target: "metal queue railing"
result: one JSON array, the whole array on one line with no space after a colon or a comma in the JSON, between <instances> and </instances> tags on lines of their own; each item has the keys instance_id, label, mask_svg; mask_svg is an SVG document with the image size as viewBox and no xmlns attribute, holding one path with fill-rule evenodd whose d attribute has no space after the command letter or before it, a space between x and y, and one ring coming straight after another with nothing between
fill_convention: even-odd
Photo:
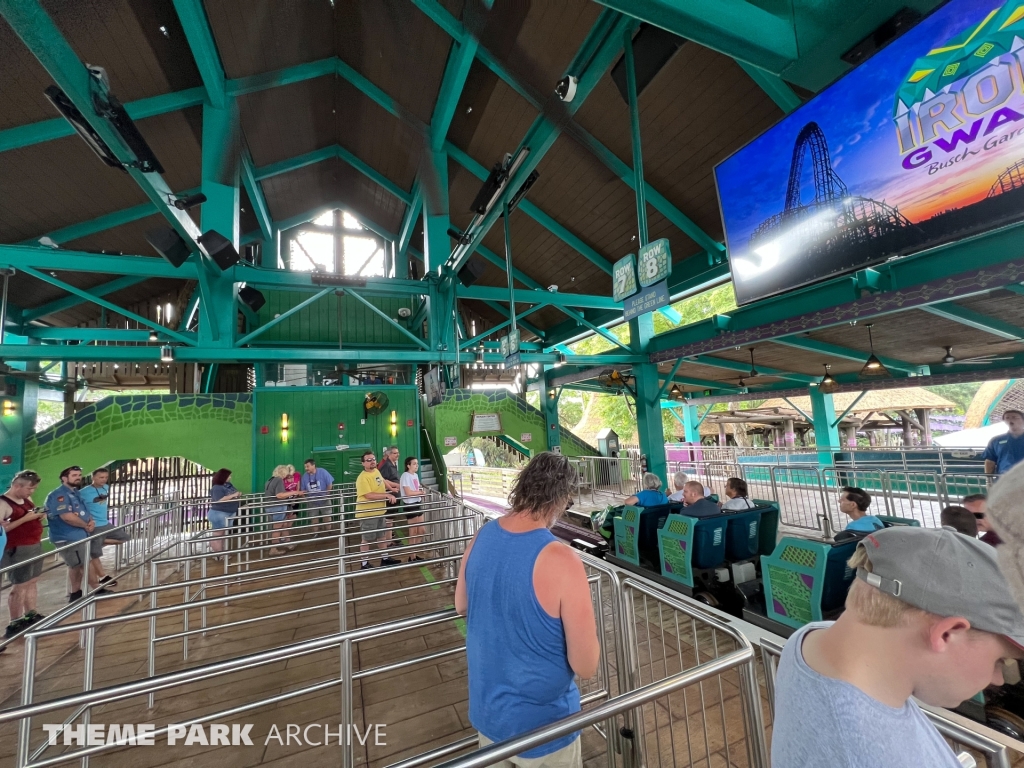
<instances>
[{"instance_id":1,"label":"metal queue railing","mask_svg":"<svg viewBox=\"0 0 1024 768\"><path fill-rule=\"evenodd\" d=\"M830 447L804 446L789 448L781 446L771 447L717 446L666 443L667 459L707 463L749 463L765 465L794 466L817 463L822 454L833 456L832 463L843 467L872 469L896 467L904 472L923 471L936 471L940 473L968 473L980 471L981 449L932 446L902 447Z\"/></svg>"},{"instance_id":2,"label":"metal queue railing","mask_svg":"<svg viewBox=\"0 0 1024 768\"><path fill-rule=\"evenodd\" d=\"M162 558L186 576L179 583L155 585L121 595L150 596L149 607L134 614L96 618L96 608L112 596L91 595L83 601L83 621L34 627L27 633L21 706L0 712L0 723L19 723L16 766L38 768L81 760L119 745L101 745L51 755L45 739L33 748L33 718L58 713L65 726L88 725L93 709L108 715L113 705L143 699L152 708L157 693L164 697L205 681L218 681L234 673L250 676L270 666L325 654L313 668L322 671L327 660L340 658L338 670L274 693L208 712L191 712L177 725L216 722L337 689L341 692L341 723L355 723L353 683L453 658L465 653L465 644L449 631L458 618L448 604L459 558L486 516L450 497L430 492L423 504L427 541L388 550L430 554L430 559L388 568L392 573L426 567L442 573L419 584L376 590L372 577L381 570L352 570L361 555L348 540L359 533L351 523L323 536L306 535L303 561L290 553L269 558L267 545L245 531L234 534L230 555L242 568L191 579L192 561L205 562L210 553L197 539L186 544L194 550ZM576 716L443 764L451 768L485 766L584 727L604 738L608 766L708 765L716 762L768 766L764 721L753 648L736 627L700 605L584 553L601 643L601 663L593 679L580 682L583 711ZM177 615L183 631L148 636L150 650L156 642L182 640L182 662L188 659L187 638L245 630L248 637L261 637L259 623L324 610L337 613L339 632L306 641L254 650L248 640L246 655L158 673L152 665L146 678L114 682L99 689L94 685L97 630L116 626L119 640L128 621L152 622ZM35 702L36 664L41 641L69 631L83 635L83 692ZM952 720L948 713L927 711L941 731L958 748L971 748L993 768L1008 768L1007 747L982 731ZM371 641L402 649L401 635L437 625L451 640L430 645L427 653L367 661L357 650ZM339 599L280 611L267 603L275 596L336 585ZM389 602L408 596L409 614L360 627L357 605ZM430 764L478 745L472 734L396 764L404 768ZM774 664L782 647L765 637L759 646L770 714L774 718ZM258 615L218 622L208 620L207 612L230 601L233 609L250 600L267 611ZM343 511L350 498L343 490L324 502ZM342 748L342 766L355 768L352 740ZM200 626L189 629L187 622L192 611L201 614ZM254 498L246 504L252 518L258 517L260 504ZM184 596L181 603L168 603L176 589ZM156 738L169 732L169 725L152 733ZM301 679L297 672L288 676L288 683ZM420 595L438 594L432 603Z\"/></svg>"},{"instance_id":3,"label":"metal queue railing","mask_svg":"<svg viewBox=\"0 0 1024 768\"><path fill-rule=\"evenodd\" d=\"M189 719L186 724L216 721L341 686L342 722L354 723L352 682L464 653L464 642L409 658L397 658L363 668L353 653L360 643L435 623L450 624L455 615L448 609L423 616L424 599L409 600L412 615L382 624L350 627L349 610L363 602L384 601L422 589L431 590L453 586L458 558L484 518L450 497L430 494L425 522L435 529L419 551L432 553L431 560L392 567L397 570L429 566L445 575L420 586L373 591L370 578L375 572L348 569L360 556L345 539L358 533L340 528L333 538L334 552L314 551L312 559L288 562L293 556L261 557L248 549L266 555L266 545L244 531L233 534L236 548L229 556L244 567L221 574L192 579L190 559L204 561L209 554L198 539L188 542L196 551L163 558L186 574L180 582L128 592L128 596L150 596L149 608L130 614L97 618L97 608L110 596L94 595L84 599L83 621L35 626L27 633L21 707L0 712L0 722L20 722L16 765L40 768L94 755L117 745L94 747L51 755L47 740L33 747L32 717L60 712L65 726L88 724L92 710L142 696L151 707L156 696L201 681L326 650L342 650L339 676L310 682L301 687ZM754 681L751 648L737 632L707 613L634 580L625 582L620 572L602 561L584 555L600 633L603 658L594 679L580 682L585 720L605 741L609 765L641 765L640 754L660 754L660 745L692 738L691 764L718 742L705 715L701 737L696 721L650 718L641 707L656 699L671 712L677 692L693 701L706 701L705 688L736 690L737 682L717 680L719 674ZM94 685L97 630L116 626L119 640L126 636L125 624L132 621L149 622L148 644L181 639L183 662L187 657L186 637L204 634L215 639L218 633L245 628L248 637L260 636L258 623L311 610L338 610L339 635L258 651L239 659L220 660L188 668L158 673L151 662L145 679L118 681L99 689ZM34 701L39 644L56 635L77 632L83 636L83 692L44 702ZM339 600L281 611L269 607L265 614L216 623L203 614L229 599L234 607L251 598L258 607L277 595L336 583ZM651 653L651 612L656 603L662 616L673 613L676 627L688 626L691 647L724 632L729 641L704 652L674 650L670 664L665 651ZM747 751L751 765L766 765L756 694L745 705L745 746L731 746ZM158 635L151 631L158 621L177 614L180 631ZM476 744L474 736L457 740L442 754L454 754ZM290 573L296 582L259 587L260 580L279 580ZM686 632L668 630L661 624L662 645ZM201 614L200 627L187 628L189 612ZM343 766L355 766L350 744L343 752ZM329 545L331 536L308 537L313 546ZM549 740L565 724L555 723L545 732ZM187 597L180 603L168 602L175 589ZM635 696L642 684L651 698ZM207 596L223 587L230 595Z\"/></svg>"},{"instance_id":4,"label":"metal queue railing","mask_svg":"<svg viewBox=\"0 0 1024 768\"><path fill-rule=\"evenodd\" d=\"M762 464L720 462L675 462L669 463L669 474L679 471L707 486L722 497L728 477L738 477L747 481L750 497L773 500L779 503L782 523L791 527L830 532L844 529L848 519L839 511L838 496L843 486L861 487L873 496L871 513L909 518L919 521L924 527L939 527L940 512L946 506L959 504L966 495L986 492L995 478L984 474L895 471L876 468L785 466Z\"/></svg>"},{"instance_id":5,"label":"metal queue railing","mask_svg":"<svg viewBox=\"0 0 1024 768\"><path fill-rule=\"evenodd\" d=\"M1024 744L1009 739L1007 744L997 740L998 734L992 731L990 735L981 731L989 729L973 722L969 726L954 719L948 711L934 708L922 704L920 708L959 756L966 752L976 764L983 764L989 768L1008 768L1024 756ZM778 663L783 650L782 645L770 638L762 637L759 644L770 711L774 720L775 694L775 683ZM960 757L961 764L967 765L971 763ZM1012 753L1015 759L1011 761L1011 748L1008 744L1013 744Z\"/></svg>"}]
</instances>

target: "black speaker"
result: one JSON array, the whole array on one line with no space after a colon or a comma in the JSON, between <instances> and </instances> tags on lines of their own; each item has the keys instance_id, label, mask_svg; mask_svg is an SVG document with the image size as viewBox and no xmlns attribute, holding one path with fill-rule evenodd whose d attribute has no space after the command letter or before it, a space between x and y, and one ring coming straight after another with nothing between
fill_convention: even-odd
<instances>
[{"instance_id":1,"label":"black speaker","mask_svg":"<svg viewBox=\"0 0 1024 768\"><path fill-rule=\"evenodd\" d=\"M474 255L467 262L458 272L458 277L464 286L470 286L476 282L484 273L487 266L486 262Z\"/></svg>"},{"instance_id":2,"label":"black speaker","mask_svg":"<svg viewBox=\"0 0 1024 768\"><path fill-rule=\"evenodd\" d=\"M238 296L253 312L257 312L265 305L266 301L264 294L258 290L248 285L239 290Z\"/></svg>"},{"instance_id":3,"label":"black speaker","mask_svg":"<svg viewBox=\"0 0 1024 768\"><path fill-rule=\"evenodd\" d=\"M175 267L179 267L188 259L190 252L185 242L174 229L161 227L147 231L146 238L150 245L164 258Z\"/></svg>"},{"instance_id":4,"label":"black speaker","mask_svg":"<svg viewBox=\"0 0 1024 768\"><path fill-rule=\"evenodd\" d=\"M222 270L226 270L240 261L240 255L230 241L214 230L212 230L200 236L197 242Z\"/></svg>"}]
</instances>

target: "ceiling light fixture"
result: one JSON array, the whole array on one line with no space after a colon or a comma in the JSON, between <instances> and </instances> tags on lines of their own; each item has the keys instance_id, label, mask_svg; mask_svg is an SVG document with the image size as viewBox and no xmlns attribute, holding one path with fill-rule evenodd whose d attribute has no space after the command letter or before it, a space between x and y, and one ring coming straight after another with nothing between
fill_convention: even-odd
<instances>
[{"instance_id":1,"label":"ceiling light fixture","mask_svg":"<svg viewBox=\"0 0 1024 768\"><path fill-rule=\"evenodd\" d=\"M174 351L172 346L168 345L163 345L160 350L160 358L161 362L173 362L174 358Z\"/></svg>"},{"instance_id":2,"label":"ceiling light fixture","mask_svg":"<svg viewBox=\"0 0 1024 768\"><path fill-rule=\"evenodd\" d=\"M820 387L833 387L836 383L835 379L831 376L830 371L830 364L824 364L825 370L825 374L819 384Z\"/></svg>"},{"instance_id":3,"label":"ceiling light fixture","mask_svg":"<svg viewBox=\"0 0 1024 768\"><path fill-rule=\"evenodd\" d=\"M869 336L869 342L871 353L860 373L861 377L881 377L890 376L889 372L874 353L872 331L873 324L866 324Z\"/></svg>"},{"instance_id":4,"label":"ceiling light fixture","mask_svg":"<svg viewBox=\"0 0 1024 768\"><path fill-rule=\"evenodd\" d=\"M149 339L148 337L149 342L157 342L158 338L157 334L155 330L151 330L149 333Z\"/></svg>"}]
</instances>

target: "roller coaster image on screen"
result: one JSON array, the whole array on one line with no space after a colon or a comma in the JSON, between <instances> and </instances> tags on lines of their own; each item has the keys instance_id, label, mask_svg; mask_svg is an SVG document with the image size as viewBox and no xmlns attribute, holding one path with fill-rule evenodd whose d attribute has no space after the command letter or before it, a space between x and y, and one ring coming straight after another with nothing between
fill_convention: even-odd
<instances>
[{"instance_id":1,"label":"roller coaster image on screen","mask_svg":"<svg viewBox=\"0 0 1024 768\"><path fill-rule=\"evenodd\" d=\"M1024 219L1024 0L953 0L715 168L715 172L737 299L740 304Z\"/></svg>"}]
</instances>

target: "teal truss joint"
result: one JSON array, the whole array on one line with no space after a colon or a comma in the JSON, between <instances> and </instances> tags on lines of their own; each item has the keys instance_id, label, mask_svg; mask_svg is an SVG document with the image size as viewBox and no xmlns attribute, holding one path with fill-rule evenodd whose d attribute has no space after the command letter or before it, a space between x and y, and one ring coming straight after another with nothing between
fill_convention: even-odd
<instances>
[{"instance_id":1,"label":"teal truss joint","mask_svg":"<svg viewBox=\"0 0 1024 768\"><path fill-rule=\"evenodd\" d=\"M729 330L731 322L731 316L724 314L717 314L712 316L711 320L714 327L715 328L720 331L724 331Z\"/></svg>"},{"instance_id":2,"label":"teal truss joint","mask_svg":"<svg viewBox=\"0 0 1024 768\"><path fill-rule=\"evenodd\" d=\"M879 272L870 268L858 270L855 274L856 287L861 292L879 292L887 289L883 275Z\"/></svg>"},{"instance_id":3,"label":"teal truss joint","mask_svg":"<svg viewBox=\"0 0 1024 768\"><path fill-rule=\"evenodd\" d=\"M786 115L790 113L803 104L801 100L789 85L778 76L767 72L746 62L737 60L737 63L772 100Z\"/></svg>"}]
</instances>

